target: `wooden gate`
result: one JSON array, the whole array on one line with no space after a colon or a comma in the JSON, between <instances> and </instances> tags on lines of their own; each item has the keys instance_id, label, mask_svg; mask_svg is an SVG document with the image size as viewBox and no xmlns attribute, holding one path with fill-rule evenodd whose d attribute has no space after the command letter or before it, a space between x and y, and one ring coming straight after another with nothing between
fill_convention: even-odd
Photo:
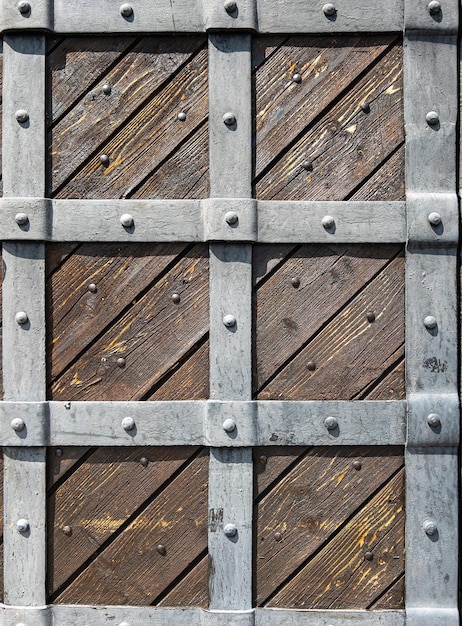
<instances>
[{"instance_id":1,"label":"wooden gate","mask_svg":"<svg viewBox=\"0 0 462 626\"><path fill-rule=\"evenodd\" d=\"M311 2L299 0L138 0L120 5L112 1L3 0L3 166L0 220L2 247L3 401L0 406L3 455L2 626L146 625L327 626L455 626L458 622L457 461L459 430L456 301L458 206L456 190L457 54L458 4L418 0Z\"/></svg>"}]
</instances>

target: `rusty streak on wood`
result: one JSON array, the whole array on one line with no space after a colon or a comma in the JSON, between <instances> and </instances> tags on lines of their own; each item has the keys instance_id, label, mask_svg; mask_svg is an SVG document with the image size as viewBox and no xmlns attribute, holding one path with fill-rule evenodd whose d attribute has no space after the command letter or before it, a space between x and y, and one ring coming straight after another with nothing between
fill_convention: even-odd
<instances>
[{"instance_id":1,"label":"rusty streak on wood","mask_svg":"<svg viewBox=\"0 0 462 626\"><path fill-rule=\"evenodd\" d=\"M190 462L117 536L59 595L56 601L60 603L109 604L126 604L141 605L155 603L157 597L164 592L207 547L207 501L208 455L204 450ZM80 509L76 522L81 525L86 541L93 543L93 548L110 532L120 526L119 519L127 507L127 499L133 499L132 488L143 496L149 494L161 480L166 480L173 467L186 460L193 451L189 448L164 448L160 449L137 449L137 456L163 455L164 462L156 464L150 472L151 462L146 468L141 466L138 458L134 459L135 465L128 480L123 471L117 468L107 469L108 474L119 473L120 489L114 489L114 479L106 483L104 475L92 489L98 499L104 498L104 505L95 511L95 502L91 502L93 511ZM72 516L76 489L72 488L69 493L67 513ZM165 554L158 553L156 547L159 543L165 547ZM63 538L62 543L71 543L73 535ZM146 481L140 480L143 471L147 473ZM82 476L91 486L92 480ZM63 523L68 518L61 513ZM99 495L102 490L106 491L105 496ZM69 561L68 555L64 555L65 561ZM131 458L133 453L125 451ZM143 482L139 487L137 481Z\"/></svg>"},{"instance_id":2,"label":"rusty streak on wood","mask_svg":"<svg viewBox=\"0 0 462 626\"><path fill-rule=\"evenodd\" d=\"M404 472L402 468L338 533L335 537L324 546L303 569L284 586L269 602L269 606L294 608L365 609L404 571ZM403 608L402 603L397 606L390 605L395 601L393 595L387 608ZM365 556L366 551L373 555L370 561Z\"/></svg>"}]
</instances>

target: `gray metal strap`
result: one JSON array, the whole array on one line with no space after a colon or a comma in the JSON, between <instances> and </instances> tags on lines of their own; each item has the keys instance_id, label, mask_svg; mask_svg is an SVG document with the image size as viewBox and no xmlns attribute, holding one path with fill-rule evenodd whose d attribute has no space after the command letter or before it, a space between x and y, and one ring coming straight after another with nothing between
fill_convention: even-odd
<instances>
[{"instance_id":1,"label":"gray metal strap","mask_svg":"<svg viewBox=\"0 0 462 626\"><path fill-rule=\"evenodd\" d=\"M7 97L3 105L3 175L5 196L43 196L45 189L45 38L37 35L9 35L4 37L4 87ZM45 277L44 244L9 242L3 244L4 277L3 282L3 379L5 400L26 400L38 402L45 400L46 379L45 360ZM4 597L6 603L16 605L42 605L46 602L45 591L46 559L45 512L46 487L45 482L45 448L9 448L4 450L4 561L6 565L4 579ZM21 424L16 423L15 427L21 429Z\"/></svg>"}]
</instances>

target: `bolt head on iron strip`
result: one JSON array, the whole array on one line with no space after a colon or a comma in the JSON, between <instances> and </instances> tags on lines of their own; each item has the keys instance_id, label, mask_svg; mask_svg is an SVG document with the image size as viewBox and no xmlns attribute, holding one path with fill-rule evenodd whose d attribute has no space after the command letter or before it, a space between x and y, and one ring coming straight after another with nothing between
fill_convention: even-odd
<instances>
[{"instance_id":1,"label":"bolt head on iron strip","mask_svg":"<svg viewBox=\"0 0 462 626\"><path fill-rule=\"evenodd\" d=\"M432 520L425 520L423 524L423 526L425 533L429 536L434 536L437 532L437 527L436 523Z\"/></svg>"},{"instance_id":2,"label":"bolt head on iron strip","mask_svg":"<svg viewBox=\"0 0 462 626\"><path fill-rule=\"evenodd\" d=\"M15 221L19 226L23 226L27 224L29 221L29 219L26 213L17 213L15 216Z\"/></svg>"},{"instance_id":3,"label":"bolt head on iron strip","mask_svg":"<svg viewBox=\"0 0 462 626\"><path fill-rule=\"evenodd\" d=\"M327 17L331 17L335 15L336 13L336 8L334 4L332 3L325 3L322 9L324 13Z\"/></svg>"},{"instance_id":4,"label":"bolt head on iron strip","mask_svg":"<svg viewBox=\"0 0 462 626\"><path fill-rule=\"evenodd\" d=\"M125 228L129 228L133 226L134 224L134 219L132 215L127 213L128 214L123 214L120 218L120 222Z\"/></svg>"},{"instance_id":5,"label":"bolt head on iron strip","mask_svg":"<svg viewBox=\"0 0 462 626\"><path fill-rule=\"evenodd\" d=\"M125 417L122 421L122 426L125 431L130 431L134 429L135 427L135 420L131 417Z\"/></svg>"},{"instance_id":6,"label":"bolt head on iron strip","mask_svg":"<svg viewBox=\"0 0 462 626\"><path fill-rule=\"evenodd\" d=\"M25 423L23 419L19 418L14 418L11 422L11 427L15 432L19 432L23 431L25 427Z\"/></svg>"},{"instance_id":7,"label":"bolt head on iron strip","mask_svg":"<svg viewBox=\"0 0 462 626\"><path fill-rule=\"evenodd\" d=\"M436 328L437 326L437 321L435 317L430 315L429 315L424 318L424 324L427 329L431 330Z\"/></svg>"},{"instance_id":8,"label":"bolt head on iron strip","mask_svg":"<svg viewBox=\"0 0 462 626\"><path fill-rule=\"evenodd\" d=\"M24 533L28 532L30 528L30 524L28 520L23 518L20 519L16 521L16 528L19 533Z\"/></svg>"},{"instance_id":9,"label":"bolt head on iron strip","mask_svg":"<svg viewBox=\"0 0 462 626\"><path fill-rule=\"evenodd\" d=\"M23 109L22 109L15 111L15 117L19 124L20 123L26 123L29 119L29 115L27 111Z\"/></svg>"},{"instance_id":10,"label":"bolt head on iron strip","mask_svg":"<svg viewBox=\"0 0 462 626\"><path fill-rule=\"evenodd\" d=\"M441 11L441 3L437 0L433 0L427 5L428 10L431 15L438 15Z\"/></svg>"},{"instance_id":11,"label":"bolt head on iron strip","mask_svg":"<svg viewBox=\"0 0 462 626\"><path fill-rule=\"evenodd\" d=\"M233 225L237 224L238 220L238 215L236 212L232 211L228 211L225 215L225 220L228 225Z\"/></svg>"},{"instance_id":12,"label":"bolt head on iron strip","mask_svg":"<svg viewBox=\"0 0 462 626\"><path fill-rule=\"evenodd\" d=\"M228 126L232 126L236 124L236 115L231 112L226 112L223 116L223 120L224 124Z\"/></svg>"},{"instance_id":13,"label":"bolt head on iron strip","mask_svg":"<svg viewBox=\"0 0 462 626\"><path fill-rule=\"evenodd\" d=\"M338 421L335 417L331 416L329 416L324 420L324 424L328 431L329 430L335 430L338 426Z\"/></svg>"},{"instance_id":14,"label":"bolt head on iron strip","mask_svg":"<svg viewBox=\"0 0 462 626\"><path fill-rule=\"evenodd\" d=\"M435 428L439 426L440 426L441 422L439 415L435 414L436 413L432 413L427 416L427 422L430 427L434 427Z\"/></svg>"},{"instance_id":15,"label":"bolt head on iron strip","mask_svg":"<svg viewBox=\"0 0 462 626\"><path fill-rule=\"evenodd\" d=\"M235 537L237 534L237 527L233 524L229 523L231 524L226 524L223 529L224 534L228 537Z\"/></svg>"},{"instance_id":16,"label":"bolt head on iron strip","mask_svg":"<svg viewBox=\"0 0 462 626\"><path fill-rule=\"evenodd\" d=\"M133 9L131 5L129 4L122 4L120 8L120 13L123 17L127 18L132 16L133 14Z\"/></svg>"},{"instance_id":17,"label":"bolt head on iron strip","mask_svg":"<svg viewBox=\"0 0 462 626\"><path fill-rule=\"evenodd\" d=\"M223 317L223 323L227 328L231 328L235 326L236 324L236 319L234 315L228 314Z\"/></svg>"},{"instance_id":18,"label":"bolt head on iron strip","mask_svg":"<svg viewBox=\"0 0 462 626\"><path fill-rule=\"evenodd\" d=\"M436 126L439 122L439 115L436 111L431 111L426 114L426 119L427 123L431 126Z\"/></svg>"},{"instance_id":19,"label":"bolt head on iron strip","mask_svg":"<svg viewBox=\"0 0 462 626\"><path fill-rule=\"evenodd\" d=\"M229 418L224 421L222 426L224 431L228 433L233 433L236 429L236 423L233 419Z\"/></svg>"},{"instance_id":20,"label":"bolt head on iron strip","mask_svg":"<svg viewBox=\"0 0 462 626\"><path fill-rule=\"evenodd\" d=\"M323 217L322 221L322 225L326 230L330 230L334 228L335 226L335 221L333 217L329 215Z\"/></svg>"},{"instance_id":21,"label":"bolt head on iron strip","mask_svg":"<svg viewBox=\"0 0 462 626\"><path fill-rule=\"evenodd\" d=\"M31 11L31 6L29 2L25 1L22 1L18 3L17 7L20 14L24 16L25 15L29 14Z\"/></svg>"},{"instance_id":22,"label":"bolt head on iron strip","mask_svg":"<svg viewBox=\"0 0 462 626\"><path fill-rule=\"evenodd\" d=\"M433 226L438 226L442 223L442 219L440 214L437 212L431 212L428 216L428 222Z\"/></svg>"},{"instance_id":23,"label":"bolt head on iron strip","mask_svg":"<svg viewBox=\"0 0 462 626\"><path fill-rule=\"evenodd\" d=\"M237 3L233 0L226 0L224 3L224 8L226 12L231 13L232 13L237 10Z\"/></svg>"},{"instance_id":24,"label":"bolt head on iron strip","mask_svg":"<svg viewBox=\"0 0 462 626\"><path fill-rule=\"evenodd\" d=\"M23 311L18 311L15 316L15 320L18 325L23 325L27 323L29 318L28 317L27 313Z\"/></svg>"}]
</instances>

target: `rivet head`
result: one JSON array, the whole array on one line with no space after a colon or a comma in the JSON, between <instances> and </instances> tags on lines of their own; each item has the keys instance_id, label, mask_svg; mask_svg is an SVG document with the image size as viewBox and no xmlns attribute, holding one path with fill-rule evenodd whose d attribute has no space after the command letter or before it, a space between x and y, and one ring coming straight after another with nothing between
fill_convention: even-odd
<instances>
[{"instance_id":1,"label":"rivet head","mask_svg":"<svg viewBox=\"0 0 462 626\"><path fill-rule=\"evenodd\" d=\"M16 521L16 528L18 532L23 533L25 533L29 531L30 527L29 521L26 519L22 518Z\"/></svg>"},{"instance_id":2,"label":"rivet head","mask_svg":"<svg viewBox=\"0 0 462 626\"><path fill-rule=\"evenodd\" d=\"M109 156L105 154L101 154L99 159L101 164L104 166L108 166L110 161Z\"/></svg>"},{"instance_id":3,"label":"rivet head","mask_svg":"<svg viewBox=\"0 0 462 626\"><path fill-rule=\"evenodd\" d=\"M181 299L181 298L180 294L176 293L173 293L171 297L172 302L175 304L176 304L180 303Z\"/></svg>"},{"instance_id":4,"label":"rivet head","mask_svg":"<svg viewBox=\"0 0 462 626\"><path fill-rule=\"evenodd\" d=\"M232 537L236 536L237 532L237 527L233 524L229 523L231 524L226 524L223 529L224 534L228 537Z\"/></svg>"},{"instance_id":5,"label":"rivet head","mask_svg":"<svg viewBox=\"0 0 462 626\"><path fill-rule=\"evenodd\" d=\"M23 311L18 311L15 316L15 320L18 325L23 325L27 323L29 318L28 317L27 313Z\"/></svg>"},{"instance_id":6,"label":"rivet head","mask_svg":"<svg viewBox=\"0 0 462 626\"><path fill-rule=\"evenodd\" d=\"M135 420L131 417L125 417L122 421L122 426L124 430L129 431L133 430L135 427Z\"/></svg>"},{"instance_id":7,"label":"rivet head","mask_svg":"<svg viewBox=\"0 0 462 626\"><path fill-rule=\"evenodd\" d=\"M431 520L425 520L423 524L423 526L425 533L429 536L434 536L437 532L437 527L435 522Z\"/></svg>"},{"instance_id":8,"label":"rivet head","mask_svg":"<svg viewBox=\"0 0 462 626\"><path fill-rule=\"evenodd\" d=\"M322 225L326 230L330 230L334 228L335 226L335 221L333 217L329 215L323 217L322 221Z\"/></svg>"},{"instance_id":9,"label":"rivet head","mask_svg":"<svg viewBox=\"0 0 462 626\"><path fill-rule=\"evenodd\" d=\"M231 328L235 326L236 324L236 319L234 315L228 314L223 317L223 323L227 328Z\"/></svg>"},{"instance_id":10,"label":"rivet head","mask_svg":"<svg viewBox=\"0 0 462 626\"><path fill-rule=\"evenodd\" d=\"M441 11L441 5L439 1L437 0L433 0L427 5L428 10L431 15L436 15L440 13Z\"/></svg>"},{"instance_id":11,"label":"rivet head","mask_svg":"<svg viewBox=\"0 0 462 626\"><path fill-rule=\"evenodd\" d=\"M362 465L361 461L357 460L354 460L352 464L353 468L358 471L361 470L362 466Z\"/></svg>"},{"instance_id":12,"label":"rivet head","mask_svg":"<svg viewBox=\"0 0 462 626\"><path fill-rule=\"evenodd\" d=\"M373 553L369 551L364 554L364 558L368 561L372 561L373 559Z\"/></svg>"},{"instance_id":13,"label":"rivet head","mask_svg":"<svg viewBox=\"0 0 462 626\"><path fill-rule=\"evenodd\" d=\"M369 309L366 313L366 317L369 322L372 323L374 322L376 318L375 313L374 311L370 310Z\"/></svg>"},{"instance_id":14,"label":"rivet head","mask_svg":"<svg viewBox=\"0 0 462 626\"><path fill-rule=\"evenodd\" d=\"M365 102L361 104L361 108L363 112L367 114L370 113L370 104L367 102Z\"/></svg>"},{"instance_id":15,"label":"rivet head","mask_svg":"<svg viewBox=\"0 0 462 626\"><path fill-rule=\"evenodd\" d=\"M63 450L60 448L56 448L55 451L55 456L59 458L63 456Z\"/></svg>"},{"instance_id":16,"label":"rivet head","mask_svg":"<svg viewBox=\"0 0 462 626\"><path fill-rule=\"evenodd\" d=\"M129 228L133 226L134 222L134 219L132 215L127 213L128 214L123 214L120 218L120 222L125 228Z\"/></svg>"},{"instance_id":17,"label":"rivet head","mask_svg":"<svg viewBox=\"0 0 462 626\"><path fill-rule=\"evenodd\" d=\"M282 541L283 537L283 536L282 532L278 531L277 531L274 536L275 540L278 542Z\"/></svg>"},{"instance_id":18,"label":"rivet head","mask_svg":"<svg viewBox=\"0 0 462 626\"><path fill-rule=\"evenodd\" d=\"M429 315L424 318L424 324L427 329L435 329L437 326L437 321L435 317L430 315Z\"/></svg>"},{"instance_id":19,"label":"rivet head","mask_svg":"<svg viewBox=\"0 0 462 626\"><path fill-rule=\"evenodd\" d=\"M88 285L88 289L91 293L95 293L97 292L97 288L96 284L92 283Z\"/></svg>"},{"instance_id":20,"label":"rivet head","mask_svg":"<svg viewBox=\"0 0 462 626\"><path fill-rule=\"evenodd\" d=\"M26 213L17 213L15 216L15 222L20 226L26 225L29 221L29 219Z\"/></svg>"},{"instance_id":21,"label":"rivet head","mask_svg":"<svg viewBox=\"0 0 462 626\"><path fill-rule=\"evenodd\" d=\"M302 82L302 78L301 74L297 73L295 73L292 77L292 81L298 84Z\"/></svg>"},{"instance_id":22,"label":"rivet head","mask_svg":"<svg viewBox=\"0 0 462 626\"><path fill-rule=\"evenodd\" d=\"M433 226L438 226L442 223L442 219L440 214L437 212L431 212L428 216L428 222Z\"/></svg>"},{"instance_id":23,"label":"rivet head","mask_svg":"<svg viewBox=\"0 0 462 626\"><path fill-rule=\"evenodd\" d=\"M147 467L149 463L149 461L147 457L141 457L140 462L140 463L143 467Z\"/></svg>"},{"instance_id":24,"label":"rivet head","mask_svg":"<svg viewBox=\"0 0 462 626\"><path fill-rule=\"evenodd\" d=\"M15 432L19 432L23 431L25 427L25 423L23 419L19 418L14 418L11 422L11 427Z\"/></svg>"},{"instance_id":25,"label":"rivet head","mask_svg":"<svg viewBox=\"0 0 462 626\"><path fill-rule=\"evenodd\" d=\"M224 124L228 126L232 126L236 124L236 116L231 112L226 112L223 116L223 120Z\"/></svg>"},{"instance_id":26,"label":"rivet head","mask_svg":"<svg viewBox=\"0 0 462 626\"><path fill-rule=\"evenodd\" d=\"M165 546L162 544L158 544L156 547L157 552L161 555L164 556L165 556L167 551L166 550Z\"/></svg>"},{"instance_id":27,"label":"rivet head","mask_svg":"<svg viewBox=\"0 0 462 626\"><path fill-rule=\"evenodd\" d=\"M336 13L336 9L334 4L330 3L325 3L322 9L324 14L329 17L334 16Z\"/></svg>"},{"instance_id":28,"label":"rivet head","mask_svg":"<svg viewBox=\"0 0 462 626\"><path fill-rule=\"evenodd\" d=\"M300 287L300 278L296 277L295 277L291 279L291 283L294 288L297 289Z\"/></svg>"},{"instance_id":29,"label":"rivet head","mask_svg":"<svg viewBox=\"0 0 462 626\"><path fill-rule=\"evenodd\" d=\"M29 119L29 115L27 111L23 109L21 109L16 111L15 116L16 120L20 123L26 123Z\"/></svg>"},{"instance_id":30,"label":"rivet head","mask_svg":"<svg viewBox=\"0 0 462 626\"><path fill-rule=\"evenodd\" d=\"M18 10L21 14L22 15L26 15L31 12L31 6L29 2L25 1L20 1L17 6Z\"/></svg>"},{"instance_id":31,"label":"rivet head","mask_svg":"<svg viewBox=\"0 0 462 626\"><path fill-rule=\"evenodd\" d=\"M434 413L432 413L427 416L427 422L430 427L438 427L441 423L440 416Z\"/></svg>"},{"instance_id":32,"label":"rivet head","mask_svg":"<svg viewBox=\"0 0 462 626\"><path fill-rule=\"evenodd\" d=\"M102 87L102 92L106 95L110 95L112 90L111 86L108 84L104 84Z\"/></svg>"},{"instance_id":33,"label":"rivet head","mask_svg":"<svg viewBox=\"0 0 462 626\"><path fill-rule=\"evenodd\" d=\"M324 420L324 424L327 429L330 430L335 430L338 426L338 422L336 418L331 416L329 416Z\"/></svg>"},{"instance_id":34,"label":"rivet head","mask_svg":"<svg viewBox=\"0 0 462 626\"><path fill-rule=\"evenodd\" d=\"M124 17L131 17L133 14L133 9L131 5L129 4L122 4L120 8L120 14Z\"/></svg>"},{"instance_id":35,"label":"rivet head","mask_svg":"<svg viewBox=\"0 0 462 626\"><path fill-rule=\"evenodd\" d=\"M237 3L233 0L226 0L224 3L224 8L226 12L231 13L232 13L237 10Z\"/></svg>"},{"instance_id":36,"label":"rivet head","mask_svg":"<svg viewBox=\"0 0 462 626\"><path fill-rule=\"evenodd\" d=\"M126 364L126 362L125 358L121 357L120 356L117 360L117 366L120 368L124 368Z\"/></svg>"},{"instance_id":37,"label":"rivet head","mask_svg":"<svg viewBox=\"0 0 462 626\"><path fill-rule=\"evenodd\" d=\"M233 225L237 224L239 218L237 213L233 211L228 211L225 215L225 220L228 225Z\"/></svg>"},{"instance_id":38,"label":"rivet head","mask_svg":"<svg viewBox=\"0 0 462 626\"><path fill-rule=\"evenodd\" d=\"M315 371L316 369L316 365L314 361L308 361L306 366L309 371Z\"/></svg>"},{"instance_id":39,"label":"rivet head","mask_svg":"<svg viewBox=\"0 0 462 626\"><path fill-rule=\"evenodd\" d=\"M265 465L267 464L268 458L266 455L261 455L259 458L259 460L260 464Z\"/></svg>"},{"instance_id":40,"label":"rivet head","mask_svg":"<svg viewBox=\"0 0 462 626\"><path fill-rule=\"evenodd\" d=\"M224 421L222 426L224 431L228 433L233 433L236 429L236 423L233 419L229 418Z\"/></svg>"},{"instance_id":41,"label":"rivet head","mask_svg":"<svg viewBox=\"0 0 462 626\"><path fill-rule=\"evenodd\" d=\"M313 163L310 161L304 161L302 164L302 168L306 170L307 171L313 171Z\"/></svg>"},{"instance_id":42,"label":"rivet head","mask_svg":"<svg viewBox=\"0 0 462 626\"><path fill-rule=\"evenodd\" d=\"M67 526L63 526L62 530L63 534L67 536L71 536L72 534L72 529L70 526L66 525Z\"/></svg>"},{"instance_id":43,"label":"rivet head","mask_svg":"<svg viewBox=\"0 0 462 626\"><path fill-rule=\"evenodd\" d=\"M438 124L439 122L439 117L438 113L434 111L431 111L426 114L426 120L429 125L433 126Z\"/></svg>"},{"instance_id":44,"label":"rivet head","mask_svg":"<svg viewBox=\"0 0 462 626\"><path fill-rule=\"evenodd\" d=\"M186 113L183 111L182 111L178 113L177 117L179 121L185 121L186 119Z\"/></svg>"}]
</instances>

